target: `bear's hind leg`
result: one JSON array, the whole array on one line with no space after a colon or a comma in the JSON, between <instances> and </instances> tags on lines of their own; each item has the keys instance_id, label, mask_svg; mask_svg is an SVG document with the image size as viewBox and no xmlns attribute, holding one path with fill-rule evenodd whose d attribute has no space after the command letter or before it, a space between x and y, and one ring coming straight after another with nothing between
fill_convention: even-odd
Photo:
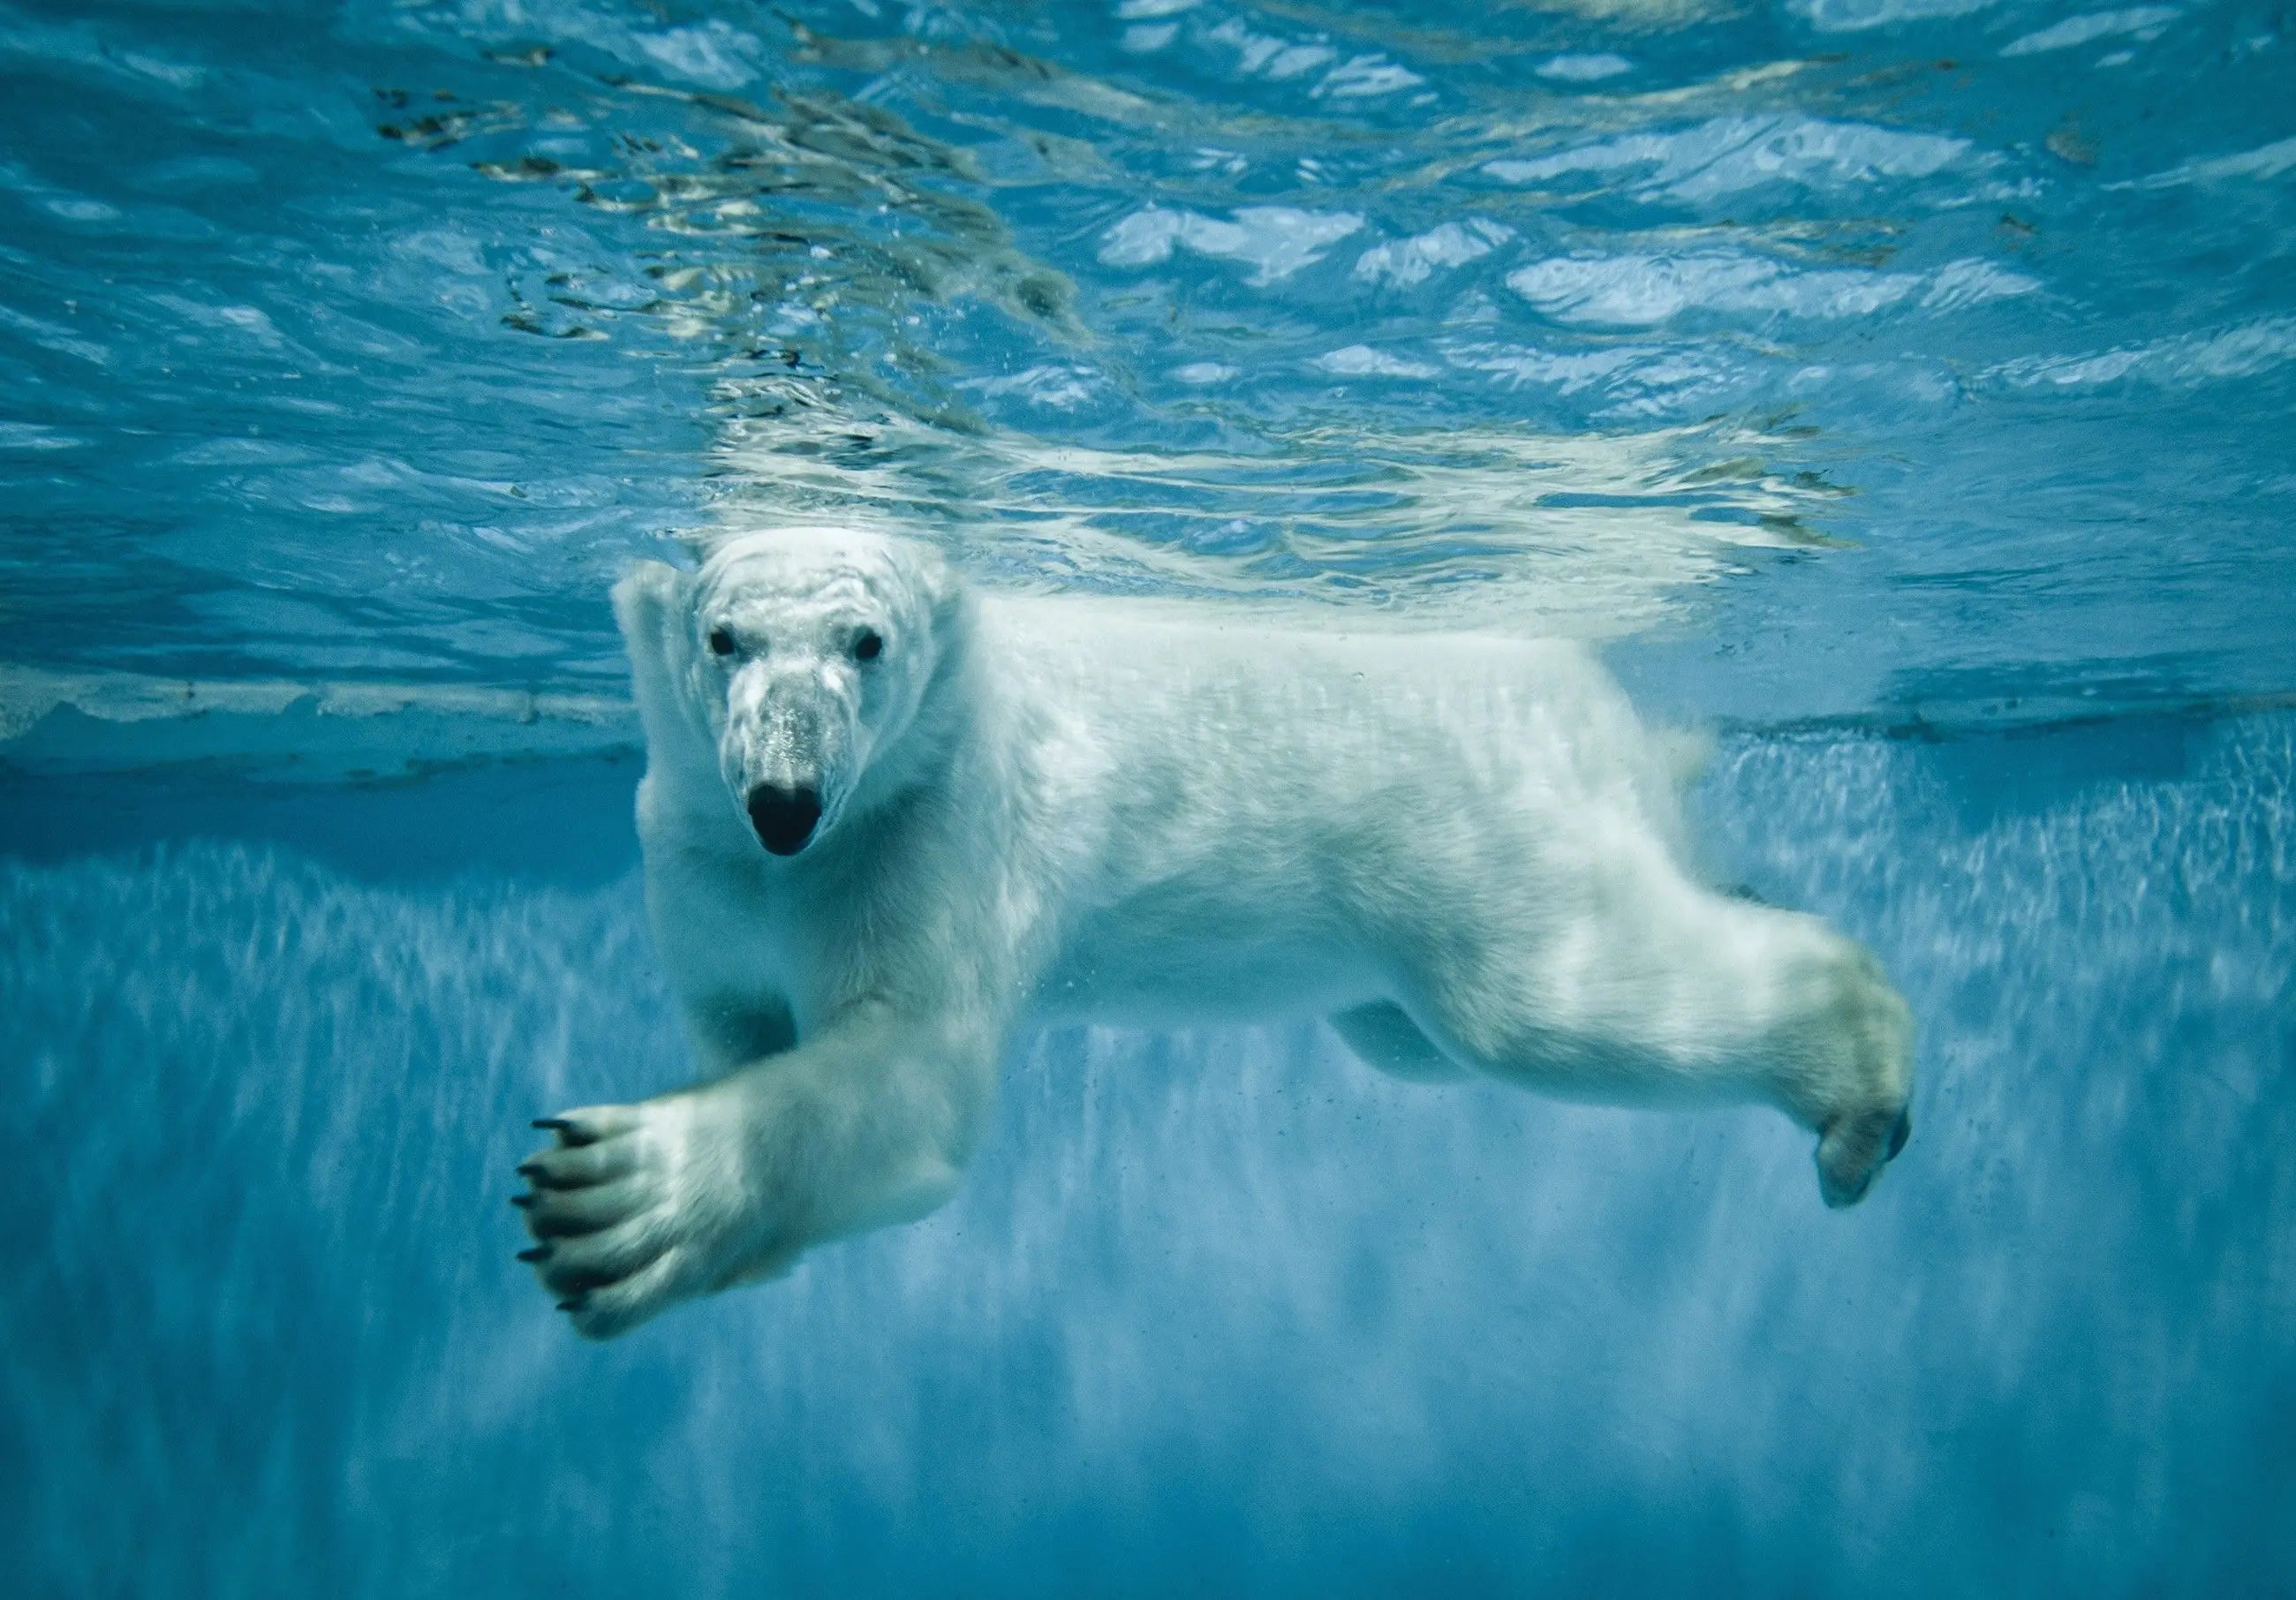
<instances>
[{"instance_id":1,"label":"bear's hind leg","mask_svg":"<svg viewBox=\"0 0 2296 1600\"><path fill-rule=\"evenodd\" d=\"M1754 1101L1775 1104L1819 1136L1816 1155L1822 1197L1833 1208L1856 1203L1906 1140L1911 1086L1911 1015L1871 956L1816 918L1714 895L1647 859L1587 888L1567 908L1447 941L1447 958L1413 975L1412 1012L1455 1059L1528 1087L1568 1098L1614 1104L1695 1104Z\"/></svg>"}]
</instances>

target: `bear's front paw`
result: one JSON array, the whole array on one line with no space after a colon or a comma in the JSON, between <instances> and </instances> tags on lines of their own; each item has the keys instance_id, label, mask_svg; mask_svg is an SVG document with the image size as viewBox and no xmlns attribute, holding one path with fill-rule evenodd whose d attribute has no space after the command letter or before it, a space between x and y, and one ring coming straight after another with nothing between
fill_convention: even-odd
<instances>
[{"instance_id":1,"label":"bear's front paw","mask_svg":"<svg viewBox=\"0 0 2296 1600\"><path fill-rule=\"evenodd\" d=\"M517 1168L530 1189L514 1198L537 1243L521 1253L584 1336L602 1340L619 1335L684 1299L769 1273L795 1256L750 1170L753 1163L739 1108L702 1088L633 1104L581 1108L535 1122L555 1135L555 1143Z\"/></svg>"}]
</instances>

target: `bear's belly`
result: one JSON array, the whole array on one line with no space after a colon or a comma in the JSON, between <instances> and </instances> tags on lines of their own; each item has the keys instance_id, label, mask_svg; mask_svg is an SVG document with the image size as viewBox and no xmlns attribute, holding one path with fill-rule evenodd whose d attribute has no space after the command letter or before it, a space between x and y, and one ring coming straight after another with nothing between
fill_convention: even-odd
<instances>
[{"instance_id":1,"label":"bear's belly","mask_svg":"<svg viewBox=\"0 0 2296 1600\"><path fill-rule=\"evenodd\" d=\"M1080 928L1037 989L1034 1020L1046 1026L1092 1024L1152 1028L1317 1017L1384 997L1378 974L1349 941L1313 929L1272 930L1251 919L1159 916L1152 908L1135 906Z\"/></svg>"}]
</instances>

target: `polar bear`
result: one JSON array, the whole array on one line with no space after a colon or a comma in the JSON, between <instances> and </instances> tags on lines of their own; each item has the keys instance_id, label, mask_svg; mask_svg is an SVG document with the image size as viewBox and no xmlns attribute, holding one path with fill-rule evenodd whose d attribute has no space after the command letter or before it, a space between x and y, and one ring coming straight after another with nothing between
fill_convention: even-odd
<instances>
[{"instance_id":1,"label":"polar bear","mask_svg":"<svg viewBox=\"0 0 2296 1600\"><path fill-rule=\"evenodd\" d=\"M1816 919L1709 891L1684 870L1668 753L1597 663L1573 645L1484 637L1286 631L1242 613L972 591L928 545L864 529L790 525L731 537L695 573L642 562L615 589L649 754L637 806L652 926L704 1074L693 1087L635 1104L586 1107L537 1121L555 1140L521 1166L530 1263L582 1334L610 1338L685 1298L780 1274L809 1245L926 1213L950 1196L986 1122L1006 1043L1024 1025L1322 1017L1367 1062L1412 1079L1487 1074L1553 1095L1610 1103L1769 1103L1815 1132L1823 1198L1853 1203L1907 1136L1909 1013L1868 955Z\"/></svg>"}]
</instances>

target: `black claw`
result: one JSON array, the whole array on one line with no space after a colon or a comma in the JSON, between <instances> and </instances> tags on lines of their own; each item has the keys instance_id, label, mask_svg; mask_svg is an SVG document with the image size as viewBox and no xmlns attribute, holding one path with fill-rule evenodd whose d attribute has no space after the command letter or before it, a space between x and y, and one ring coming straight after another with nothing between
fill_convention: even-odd
<instances>
[{"instance_id":1,"label":"black claw","mask_svg":"<svg viewBox=\"0 0 2296 1600\"><path fill-rule=\"evenodd\" d=\"M562 1311L570 1312L578 1311L585 1309L586 1302L586 1297L576 1296L562 1300L557 1303L556 1309Z\"/></svg>"},{"instance_id":2,"label":"black claw","mask_svg":"<svg viewBox=\"0 0 2296 1600\"><path fill-rule=\"evenodd\" d=\"M537 1203L538 1197L531 1194L520 1194L510 1197L510 1203L521 1209L529 1209Z\"/></svg>"},{"instance_id":3,"label":"black claw","mask_svg":"<svg viewBox=\"0 0 2296 1600\"><path fill-rule=\"evenodd\" d=\"M556 1132L572 1131L575 1125L568 1120L561 1117L546 1117L532 1120L531 1126L537 1129Z\"/></svg>"},{"instance_id":4,"label":"black claw","mask_svg":"<svg viewBox=\"0 0 2296 1600\"><path fill-rule=\"evenodd\" d=\"M520 1251L517 1254L517 1259L522 1262L536 1263L547 1259L552 1253L551 1246L542 1244Z\"/></svg>"},{"instance_id":5,"label":"black claw","mask_svg":"<svg viewBox=\"0 0 2296 1600\"><path fill-rule=\"evenodd\" d=\"M518 1176L532 1179L544 1176L545 1169L539 1161L528 1161L520 1165L513 1169Z\"/></svg>"},{"instance_id":6,"label":"black claw","mask_svg":"<svg viewBox=\"0 0 2296 1600\"><path fill-rule=\"evenodd\" d=\"M1888 1146L1887 1159L1894 1160L1901 1152L1909 1139L1912 1127L1909 1112L1901 1112L1893 1128Z\"/></svg>"}]
</instances>

